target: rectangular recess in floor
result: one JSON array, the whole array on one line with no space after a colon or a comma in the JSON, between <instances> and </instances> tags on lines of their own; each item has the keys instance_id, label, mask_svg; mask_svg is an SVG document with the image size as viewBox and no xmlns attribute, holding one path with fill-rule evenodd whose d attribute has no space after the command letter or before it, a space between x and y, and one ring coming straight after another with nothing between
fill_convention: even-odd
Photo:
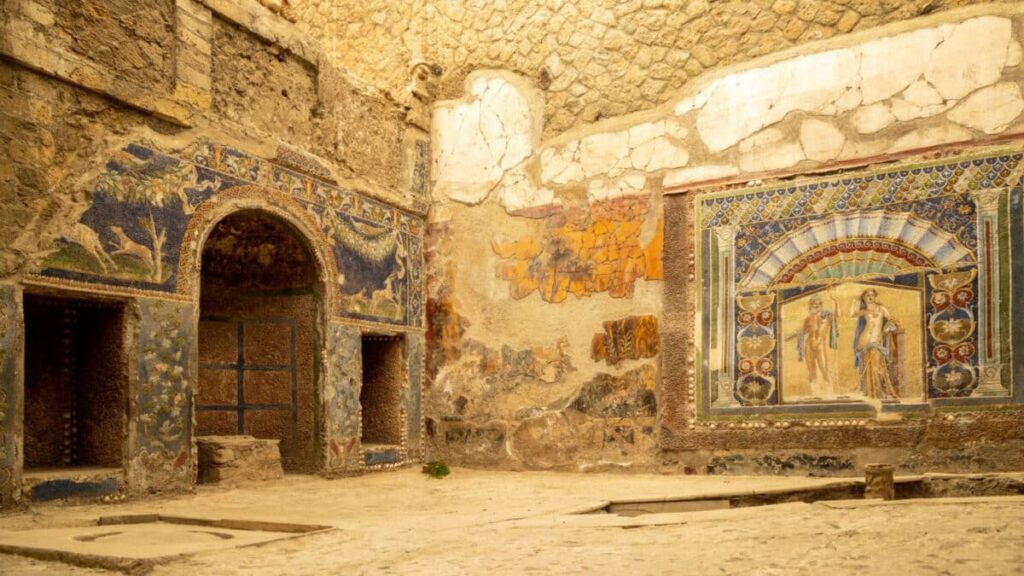
<instances>
[{"instance_id":1,"label":"rectangular recess in floor","mask_svg":"<svg viewBox=\"0 0 1024 576\"><path fill-rule=\"evenodd\" d=\"M0 552L88 567L100 568L138 574L147 572L157 565L189 555L213 550L252 546L332 530L330 526L284 523L245 519L212 519L152 514L135 514L99 517L95 526L39 529L0 532Z\"/></svg>"}]
</instances>

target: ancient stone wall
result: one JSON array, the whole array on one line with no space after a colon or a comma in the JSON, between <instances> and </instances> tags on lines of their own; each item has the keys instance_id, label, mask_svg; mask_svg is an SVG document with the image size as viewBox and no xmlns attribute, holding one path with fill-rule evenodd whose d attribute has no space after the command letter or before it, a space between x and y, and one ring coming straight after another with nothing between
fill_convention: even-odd
<instances>
[{"instance_id":1,"label":"ancient stone wall","mask_svg":"<svg viewBox=\"0 0 1024 576\"><path fill-rule=\"evenodd\" d=\"M196 479L192 396L198 385L199 259L206 234L220 218L240 209L265 210L283 218L305 238L314 254L316 290L304 297L308 313L302 332L310 341L299 372L316 388L304 389L302 468L327 473L394 465L411 455L406 432L418 432L418 383L420 368L403 365L402 405L395 417L403 443L388 462L364 458L357 438L335 436L331 425L313 431L314 423L358 418L359 406L329 404L324 391L358 397L359 375L344 359L359 358L359 333L368 330L399 335L419 343L423 324L422 263L429 144L422 99L399 102L326 59L316 41L257 0L184 0L143 3L114 0L13 0L0 7L0 193L5 209L0 217L0 279L4 284L4 349L13 353L24 346L21 293L113 299L125 307L124 334L118 344L128 366L127 404L132 406L122 457L126 489L133 493L187 488ZM18 357L0 357L1 501L17 499L21 489L25 377ZM247 271L276 264L274 247L264 243L256 247L236 246L236 267L258 262ZM328 325L346 327L356 335L327 350ZM343 444L346 459L334 461L327 453ZM422 362L422 346L417 346L414 361ZM312 397L326 399L314 408Z\"/></svg>"},{"instance_id":2,"label":"ancient stone wall","mask_svg":"<svg viewBox=\"0 0 1024 576\"><path fill-rule=\"evenodd\" d=\"M503 70L480 70L468 76L462 98L436 104L432 123L435 180L428 273L430 361L426 429L434 451L458 462L513 467L588 469L608 467L848 473L875 456L900 460L910 469L1013 468L1020 461L992 458L1000 450L1019 454L1020 372L996 343L1022 337L1009 322L1016 227L1022 118L1021 14L1017 5L968 8L822 41L703 74L659 107L601 121L549 138L544 126L550 96L531 79ZM892 339L865 376L857 319L877 310L883 305ZM806 353L808 317L832 319L812 377ZM976 332L973 318L988 317L985 331ZM942 332L956 318L959 331Z\"/></svg>"},{"instance_id":3,"label":"ancient stone wall","mask_svg":"<svg viewBox=\"0 0 1024 576\"><path fill-rule=\"evenodd\" d=\"M435 62L445 68L441 92L448 97L460 94L465 77L479 68L498 68L513 71L535 83L546 94L544 134L545 138L598 120L652 107L670 100L681 87L706 71L778 51L796 45L970 4L970 0L769 0L716 2L679 0L529 0L449 2L430 0L397 3L380 0L291 0L288 14L322 41L330 58L396 95L405 89L405 71L416 60Z\"/></svg>"}]
</instances>

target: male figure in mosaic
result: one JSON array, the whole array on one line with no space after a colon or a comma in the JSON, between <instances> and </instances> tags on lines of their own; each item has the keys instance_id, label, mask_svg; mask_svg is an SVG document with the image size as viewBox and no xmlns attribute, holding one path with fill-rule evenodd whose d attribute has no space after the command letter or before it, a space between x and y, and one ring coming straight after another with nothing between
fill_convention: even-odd
<instances>
[{"instance_id":1,"label":"male figure in mosaic","mask_svg":"<svg viewBox=\"0 0 1024 576\"><path fill-rule=\"evenodd\" d=\"M806 364L808 375L808 381L813 395L821 397L833 391L833 371L829 358L828 349L835 350L838 344L838 329L833 312L824 309L820 295L812 295L808 301L808 315L804 320L800 331L787 337L787 341L796 338L798 359Z\"/></svg>"}]
</instances>

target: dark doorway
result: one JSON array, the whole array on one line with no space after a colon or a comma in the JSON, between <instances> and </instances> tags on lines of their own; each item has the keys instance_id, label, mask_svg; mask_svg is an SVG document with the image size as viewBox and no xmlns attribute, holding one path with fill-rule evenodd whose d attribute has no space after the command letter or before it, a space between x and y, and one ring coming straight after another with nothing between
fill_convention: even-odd
<instances>
[{"instance_id":1,"label":"dark doorway","mask_svg":"<svg viewBox=\"0 0 1024 576\"><path fill-rule=\"evenodd\" d=\"M243 210L230 215L217 224L206 241L202 254L199 347L200 371L196 399L198 435L226 435L247 434L259 438L279 439L283 469L293 472L316 472L318 464L315 410L316 355L318 348L317 312L320 301L315 262L305 241L291 225L276 216L257 210Z\"/></svg>"},{"instance_id":2,"label":"dark doorway","mask_svg":"<svg viewBox=\"0 0 1024 576\"><path fill-rule=\"evenodd\" d=\"M362 419L362 432L361 441L363 445L400 445L402 425L401 410L401 391L404 378L402 346L404 339L400 336L388 336L364 335L362 339L362 360L363 380L360 396Z\"/></svg>"},{"instance_id":3,"label":"dark doorway","mask_svg":"<svg viewBox=\"0 0 1024 576\"><path fill-rule=\"evenodd\" d=\"M125 317L123 304L116 302L83 300L60 297L26 294L24 298L25 352L24 463L27 470L54 469L73 467L121 468L127 435L127 364L125 352Z\"/></svg>"}]
</instances>

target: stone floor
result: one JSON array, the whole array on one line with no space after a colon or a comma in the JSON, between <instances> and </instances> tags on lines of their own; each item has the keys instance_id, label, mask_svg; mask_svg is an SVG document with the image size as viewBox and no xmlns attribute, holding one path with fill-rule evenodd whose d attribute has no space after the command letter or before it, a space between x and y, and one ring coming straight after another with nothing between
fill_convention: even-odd
<instances>
[{"instance_id":1,"label":"stone floor","mask_svg":"<svg viewBox=\"0 0 1024 576\"><path fill-rule=\"evenodd\" d=\"M490 472L459 469L440 481L408 469L331 481L302 475L234 489L201 487L195 494L137 500L114 505L39 505L24 513L0 516L0 544L15 531L89 526L98 516L148 513L328 525L337 529L246 547L203 552L155 566L152 574L268 574L309 575L332 574L823 574L1020 574L1024 566L1024 496L993 497L970 501L959 499L908 500L895 502L847 501L624 517L604 514L570 515L566 513L614 499L645 497L655 498L820 485L829 479ZM112 574L106 571L0 554L0 574Z\"/></svg>"}]
</instances>

